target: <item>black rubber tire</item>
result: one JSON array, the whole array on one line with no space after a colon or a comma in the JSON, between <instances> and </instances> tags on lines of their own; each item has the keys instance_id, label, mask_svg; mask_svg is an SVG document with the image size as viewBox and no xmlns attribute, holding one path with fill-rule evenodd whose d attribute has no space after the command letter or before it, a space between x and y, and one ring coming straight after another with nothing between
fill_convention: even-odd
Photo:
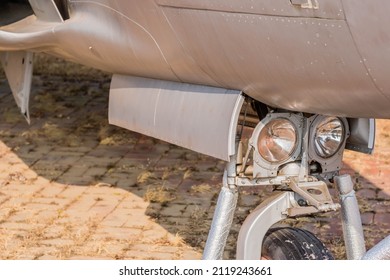
<instances>
[{"instance_id":1,"label":"black rubber tire","mask_svg":"<svg viewBox=\"0 0 390 280\"><path fill-rule=\"evenodd\" d=\"M273 260L334 260L334 258L330 252L318 238L308 231L296 228L285 227L269 229L263 241L262 252L262 258Z\"/></svg>"}]
</instances>

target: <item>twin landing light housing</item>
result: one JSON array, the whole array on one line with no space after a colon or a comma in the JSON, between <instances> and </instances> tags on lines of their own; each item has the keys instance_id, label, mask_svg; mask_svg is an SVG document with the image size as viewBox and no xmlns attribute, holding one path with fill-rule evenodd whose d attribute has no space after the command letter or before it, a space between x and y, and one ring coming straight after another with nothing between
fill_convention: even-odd
<instances>
[{"instance_id":1,"label":"twin landing light housing","mask_svg":"<svg viewBox=\"0 0 390 280\"><path fill-rule=\"evenodd\" d=\"M348 133L348 124L345 118L332 117L317 115L306 118L302 114L280 113L274 113L269 115L260 122L254 131L251 143L255 151L254 158L255 164L268 170L276 170L280 166L287 163L292 162L300 158L304 149L304 135L308 134L307 140L308 142L307 148L309 159L318 162L322 165L326 165L333 162L338 157L339 151L343 150ZM339 166L334 166L337 171Z\"/></svg>"}]
</instances>

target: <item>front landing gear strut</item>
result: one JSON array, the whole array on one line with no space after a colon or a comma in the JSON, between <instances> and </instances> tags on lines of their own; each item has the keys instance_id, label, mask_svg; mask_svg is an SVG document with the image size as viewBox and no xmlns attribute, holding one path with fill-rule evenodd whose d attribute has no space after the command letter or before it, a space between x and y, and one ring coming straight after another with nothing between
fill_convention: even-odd
<instances>
[{"instance_id":1,"label":"front landing gear strut","mask_svg":"<svg viewBox=\"0 0 390 280\"><path fill-rule=\"evenodd\" d=\"M231 160L228 164L223 176L223 185L219 195L210 231L208 237L203 256L203 260L222 260L224 250L233 220L238 198L238 189L235 183L236 171L236 162L233 156Z\"/></svg>"}]
</instances>

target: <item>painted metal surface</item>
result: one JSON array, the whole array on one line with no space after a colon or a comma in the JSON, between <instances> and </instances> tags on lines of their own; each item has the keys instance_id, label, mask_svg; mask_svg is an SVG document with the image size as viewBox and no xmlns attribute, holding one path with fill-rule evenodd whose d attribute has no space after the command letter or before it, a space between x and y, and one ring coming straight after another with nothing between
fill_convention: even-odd
<instances>
[{"instance_id":1,"label":"painted metal surface","mask_svg":"<svg viewBox=\"0 0 390 280\"><path fill-rule=\"evenodd\" d=\"M235 153L236 125L244 98L239 91L228 90L217 88L142 78L118 75L114 75L111 83L109 103L109 122L113 124L181 146L228 161L230 156Z\"/></svg>"},{"instance_id":2,"label":"painted metal surface","mask_svg":"<svg viewBox=\"0 0 390 280\"><path fill-rule=\"evenodd\" d=\"M357 119L350 119L348 120L350 131L350 135L347 140L346 145L346 149L348 149L369 154L372 154L374 150L375 139L376 127L375 119L359 118Z\"/></svg>"},{"instance_id":3,"label":"painted metal surface","mask_svg":"<svg viewBox=\"0 0 390 280\"><path fill-rule=\"evenodd\" d=\"M261 257L261 252L264 236L271 226L287 218L287 209L292 207L291 201L293 200L294 194L291 192L281 192L267 199L254 210L245 220L240 230L237 242L237 251L236 258L240 260L259 260Z\"/></svg>"},{"instance_id":4,"label":"painted metal surface","mask_svg":"<svg viewBox=\"0 0 390 280\"><path fill-rule=\"evenodd\" d=\"M379 92L383 95L389 97L390 83L388 76L390 61L390 31L389 33L390 19L389 15L390 9L390 1L375 0L365 1L343 0L344 10L346 16L348 20L348 25L357 48L358 48L361 58L361 64L366 68L366 74L375 84Z\"/></svg>"},{"instance_id":5,"label":"painted metal surface","mask_svg":"<svg viewBox=\"0 0 390 280\"><path fill-rule=\"evenodd\" d=\"M266 1L238 1L132 0L101 0L87 1L69 0L70 18L62 23L45 23L33 17L21 23L0 27L0 51L11 50L23 50L44 51L74 61L114 73L226 88L244 92L255 99L275 107L304 112L353 117L390 118L390 80L385 76L390 67L390 34L388 30L390 4L383 0L366 1L362 0L318 0L318 7L312 8L303 5L314 1L304 1L299 5L288 0Z\"/></svg>"},{"instance_id":6,"label":"painted metal surface","mask_svg":"<svg viewBox=\"0 0 390 280\"><path fill-rule=\"evenodd\" d=\"M271 1L267 0L261 0L219 1L199 0L195 1L191 0L155 0L159 5L169 7L193 9L199 10L216 11L251 14L264 15L271 15L294 17L313 17L327 19L344 19L344 16L342 4L340 0L331 0L321 1L321 9L314 8L320 5L318 2L314 2L314 6L310 0L296 0L292 1L286 0L275 0Z\"/></svg>"},{"instance_id":7,"label":"painted metal surface","mask_svg":"<svg viewBox=\"0 0 390 280\"><path fill-rule=\"evenodd\" d=\"M56 4L53 0L29 0L29 4L30 3L36 17L41 20L43 21L54 22L63 22L63 19Z\"/></svg>"},{"instance_id":8,"label":"painted metal surface","mask_svg":"<svg viewBox=\"0 0 390 280\"><path fill-rule=\"evenodd\" d=\"M29 52L21 51L15 52L8 52L0 53L0 61L4 70L17 105L20 108L21 112L26 119L28 123L30 123L29 106L29 101L31 88L33 68L33 53Z\"/></svg>"}]
</instances>

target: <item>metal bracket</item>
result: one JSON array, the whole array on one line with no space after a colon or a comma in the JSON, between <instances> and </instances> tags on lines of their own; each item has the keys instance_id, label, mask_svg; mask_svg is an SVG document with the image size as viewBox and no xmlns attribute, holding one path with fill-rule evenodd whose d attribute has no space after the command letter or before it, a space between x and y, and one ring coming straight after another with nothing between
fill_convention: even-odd
<instances>
[{"instance_id":1,"label":"metal bracket","mask_svg":"<svg viewBox=\"0 0 390 280\"><path fill-rule=\"evenodd\" d=\"M14 52L8 52L0 53L0 60L4 70L7 78L15 100L23 115L26 119L30 125L29 104L30 94L31 88L33 68L33 53L24 51L16 51Z\"/></svg>"},{"instance_id":2,"label":"metal bracket","mask_svg":"<svg viewBox=\"0 0 390 280\"><path fill-rule=\"evenodd\" d=\"M289 187L295 192L301 196L306 200L309 205L313 206L320 211L324 211L324 212L328 211L337 210L341 206L338 204L333 202L332 198L330 194L327 186L324 182L320 181L308 182L300 182L298 183L296 178L290 178L290 182Z\"/></svg>"},{"instance_id":3,"label":"metal bracket","mask_svg":"<svg viewBox=\"0 0 390 280\"><path fill-rule=\"evenodd\" d=\"M301 8L306 9L319 9L319 4L317 0L290 0L290 2L294 5L300 5Z\"/></svg>"}]
</instances>

